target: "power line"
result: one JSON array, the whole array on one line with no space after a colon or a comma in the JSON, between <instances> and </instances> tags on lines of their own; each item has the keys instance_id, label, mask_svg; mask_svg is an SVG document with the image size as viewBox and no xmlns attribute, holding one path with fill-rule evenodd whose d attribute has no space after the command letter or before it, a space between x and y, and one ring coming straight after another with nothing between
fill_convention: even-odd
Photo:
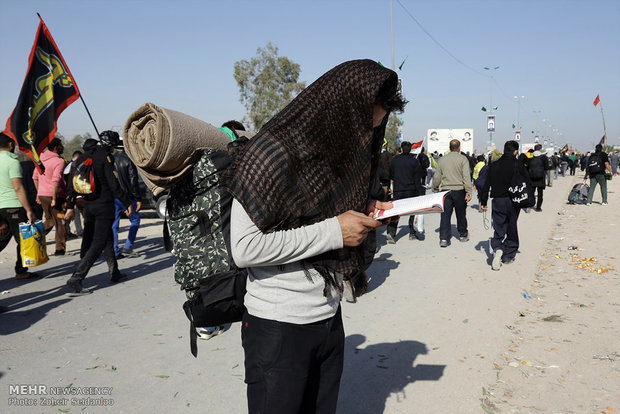
<instances>
[{"instance_id":1,"label":"power line","mask_svg":"<svg viewBox=\"0 0 620 414\"><path fill-rule=\"evenodd\" d=\"M402 3L400 0L395 0L402 8L405 12L416 24L429 38L447 54L453 59L457 62L464 67L477 74L484 77L489 77L485 74L468 65L462 61L452 53L444 46L424 27ZM497 87L505 98L510 101L514 100L508 95L497 81L497 80L493 78L493 82ZM525 106L529 106L527 102Z\"/></svg>"},{"instance_id":2,"label":"power line","mask_svg":"<svg viewBox=\"0 0 620 414\"><path fill-rule=\"evenodd\" d=\"M435 43L445 52L457 62L468 69L481 76L488 77L483 73L478 71L472 67L468 65L462 61L453 54L437 40L433 37L429 31L424 28L421 24L407 9L401 2L400 0L396 0L397 2L403 9L406 13L431 40Z\"/></svg>"}]
</instances>

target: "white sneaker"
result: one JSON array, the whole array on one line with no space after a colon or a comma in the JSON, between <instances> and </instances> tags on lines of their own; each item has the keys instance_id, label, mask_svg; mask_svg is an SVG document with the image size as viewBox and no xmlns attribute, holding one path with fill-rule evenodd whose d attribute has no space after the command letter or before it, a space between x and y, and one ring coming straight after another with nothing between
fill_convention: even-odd
<instances>
[{"instance_id":1,"label":"white sneaker","mask_svg":"<svg viewBox=\"0 0 620 414\"><path fill-rule=\"evenodd\" d=\"M215 336L219 335L220 333L224 332L224 326L219 325L221 326L209 327L203 327L197 328L197 333L200 339L206 340L210 339Z\"/></svg>"},{"instance_id":2,"label":"white sneaker","mask_svg":"<svg viewBox=\"0 0 620 414\"><path fill-rule=\"evenodd\" d=\"M492 269L496 271L499 271L501 267L502 261L501 263L501 258L503 254L503 250L499 249L494 252L494 254L492 262Z\"/></svg>"}]
</instances>

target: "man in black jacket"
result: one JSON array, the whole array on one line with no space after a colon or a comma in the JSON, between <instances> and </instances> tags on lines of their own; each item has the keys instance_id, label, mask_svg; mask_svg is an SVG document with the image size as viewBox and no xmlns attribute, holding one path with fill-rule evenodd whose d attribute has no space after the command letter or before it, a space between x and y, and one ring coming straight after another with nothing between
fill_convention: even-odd
<instances>
[{"instance_id":1,"label":"man in black jacket","mask_svg":"<svg viewBox=\"0 0 620 414\"><path fill-rule=\"evenodd\" d=\"M546 171L548 167L548 160L546 155L541 152L542 148L542 144L536 144L533 152L529 153L529 155L525 157L525 162L532 185L537 191L536 204L535 211L542 212L543 195L545 187L546 177Z\"/></svg>"},{"instance_id":2,"label":"man in black jacket","mask_svg":"<svg viewBox=\"0 0 620 414\"><path fill-rule=\"evenodd\" d=\"M520 145L515 141L510 140L505 143L504 153L500 159L490 164L487 179L481 193L481 210L486 213L490 189L490 195L493 199L492 204L492 219L494 234L491 240L491 247L494 252L492 270L500 270L502 263L507 264L514 262L519 245L519 241L517 224L520 208L514 206L510 198L509 189L513 175L517 172L525 177L526 183L530 186L529 176L525 167L516 157Z\"/></svg>"},{"instance_id":3,"label":"man in black jacket","mask_svg":"<svg viewBox=\"0 0 620 414\"><path fill-rule=\"evenodd\" d=\"M81 259L71 277L67 280L67 284L73 291L75 295L90 294L90 290L83 288L82 283L88 272L98 257L103 252L108 265L112 283L116 283L125 277L119 270L114 251L112 232L112 226L115 210L114 199L119 199L126 208L125 213L129 218L133 212L130 200L121 188L115 175L111 149L120 142L117 132L112 131L105 131L100 134L100 143L93 139L87 139L83 146L84 153L76 160L77 167L88 158L92 158L92 169L95 185L95 192L84 197L84 214L85 222L80 255ZM77 193L71 184L69 188L68 207L64 220L70 221L73 217L73 210Z\"/></svg>"},{"instance_id":4,"label":"man in black jacket","mask_svg":"<svg viewBox=\"0 0 620 414\"><path fill-rule=\"evenodd\" d=\"M115 219L113 225L113 236L115 256L119 259L126 257L138 257L138 254L133 251L133 247L140 224L140 216L139 212L142 205L139 190L138 174L137 169L129 157L124 151L121 145L113 153L115 169L120 186L129 198L134 212L129 217L130 225L126 241L121 249L118 245L118 233L121 215L125 211L125 207L119 198L114 200L115 208Z\"/></svg>"},{"instance_id":5,"label":"man in black jacket","mask_svg":"<svg viewBox=\"0 0 620 414\"><path fill-rule=\"evenodd\" d=\"M425 149L426 148L422 147L420 152L417 157L417 159L420 165L421 173L421 180L422 192L418 195L424 195L425 193L426 186L427 170L430 166L430 162L429 158L425 153Z\"/></svg>"},{"instance_id":6,"label":"man in black jacket","mask_svg":"<svg viewBox=\"0 0 620 414\"><path fill-rule=\"evenodd\" d=\"M394 158L391 163L390 170L390 177L393 182L393 200L402 199L421 195L423 193L421 177L421 165L413 154L410 153L412 144L407 141L403 141L401 145L402 153ZM396 243L395 237L398 226L398 221L394 221L387 225L386 236L388 243L392 244ZM414 229L414 216L409 217L410 240L417 238L420 240L424 237Z\"/></svg>"}]
</instances>

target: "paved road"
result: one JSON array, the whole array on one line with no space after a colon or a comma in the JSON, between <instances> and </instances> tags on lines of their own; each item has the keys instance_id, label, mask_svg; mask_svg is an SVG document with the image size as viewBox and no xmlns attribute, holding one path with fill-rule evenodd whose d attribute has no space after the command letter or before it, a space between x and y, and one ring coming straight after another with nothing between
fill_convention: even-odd
<instances>
[{"instance_id":1,"label":"paved road","mask_svg":"<svg viewBox=\"0 0 620 414\"><path fill-rule=\"evenodd\" d=\"M12 279L13 248L9 246L1 255L0 304L12 310L0 315L0 412L14 413L101 412L130 413L241 413L246 412L243 360L239 324L233 324L227 332L208 341L200 341L197 360L189 353L188 324L181 308L184 297L172 278L173 257L162 248L161 222L154 218L144 220L136 246L141 258L121 260L120 268L129 275L129 281L116 285L109 284L105 264L99 261L85 280L85 286L95 290L91 296L68 298L65 282L76 263L76 256L56 257L37 269L45 278L21 283ZM369 270L370 291L355 304L342 303L346 337L346 353L338 413L383 413L480 412L481 387L496 380L491 360L508 336L504 325L512 320L522 298L519 292L537 266L538 258L573 182L572 176L556 180L554 187L547 190L542 213L523 214L520 220L521 250L516 263L497 272L491 272L487 241L492 231L484 228L483 215L471 206L468 210L470 241L462 244L454 238L451 247L440 249L438 237L439 215L426 216L426 241L408 241L403 218L397 245L386 245L384 233L379 234L377 258ZM111 393L107 395L72 395L65 400L49 395L53 387L109 387L77 390ZM15 384L44 385L48 395L18 395ZM71 241L67 249L76 250L79 242ZM42 403L61 403L56 407L41 407ZM37 402L37 408L16 405Z\"/></svg>"}]
</instances>

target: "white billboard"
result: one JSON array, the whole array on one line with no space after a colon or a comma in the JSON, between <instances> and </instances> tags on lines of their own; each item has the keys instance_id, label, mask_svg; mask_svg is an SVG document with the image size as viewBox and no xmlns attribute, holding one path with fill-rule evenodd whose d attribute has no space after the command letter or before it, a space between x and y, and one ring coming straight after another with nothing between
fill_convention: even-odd
<instances>
[{"instance_id":1,"label":"white billboard","mask_svg":"<svg viewBox=\"0 0 620 414\"><path fill-rule=\"evenodd\" d=\"M467 153L473 154L474 146L474 139L473 129L427 129L427 138L428 154L436 151L441 154L445 153L449 151L449 144L452 139L458 139L461 144L461 151Z\"/></svg>"}]
</instances>

